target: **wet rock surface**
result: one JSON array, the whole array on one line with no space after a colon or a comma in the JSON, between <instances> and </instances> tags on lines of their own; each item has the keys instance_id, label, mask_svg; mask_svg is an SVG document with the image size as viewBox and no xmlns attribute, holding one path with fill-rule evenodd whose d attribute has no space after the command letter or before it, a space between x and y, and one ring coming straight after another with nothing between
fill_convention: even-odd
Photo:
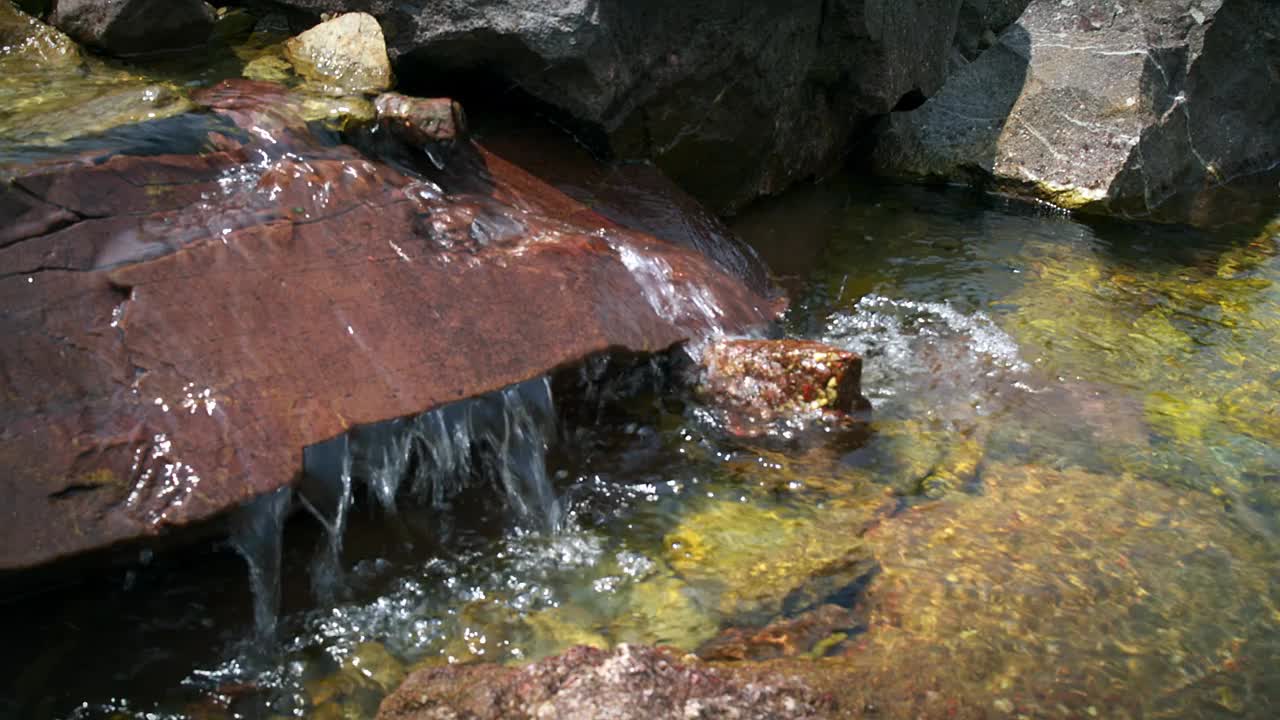
<instances>
[{"instance_id":1,"label":"wet rock surface","mask_svg":"<svg viewBox=\"0 0 1280 720\"><path fill-rule=\"evenodd\" d=\"M50 22L78 41L115 55L131 55L160 51L187 49L201 44L207 40L215 24L216 16L212 6L202 0L56 0L50 15Z\"/></svg>"},{"instance_id":2,"label":"wet rock surface","mask_svg":"<svg viewBox=\"0 0 1280 720\"><path fill-rule=\"evenodd\" d=\"M451 142L463 137L466 132L465 117L460 104L446 98L415 98L396 93L385 93L376 98L375 105L378 120L391 132L399 133L410 144L421 146L436 142Z\"/></svg>"},{"instance_id":3,"label":"wet rock surface","mask_svg":"<svg viewBox=\"0 0 1280 720\"><path fill-rule=\"evenodd\" d=\"M562 718L566 720L676 718L824 718L825 702L796 681L780 677L761 678L754 682L738 682L699 663L687 664L662 650L624 644L611 652L581 646L521 669L484 664L433 668L414 672L402 687L384 701L377 717L381 720L424 720L440 718Z\"/></svg>"},{"instance_id":4,"label":"wet rock surface","mask_svg":"<svg viewBox=\"0 0 1280 720\"><path fill-rule=\"evenodd\" d=\"M885 174L991 183L1000 189L1075 209L1205 225L1242 220L1241 212L1263 216L1275 207L1275 178L1280 169L1280 101L1274 91L1280 59L1280 6L1265 0L1212 1L1166 0L1133 4L1102 0L1075 3L1035 0L990 50L953 76L937 96L915 111L893 115L875 151L875 165Z\"/></svg>"},{"instance_id":5,"label":"wet rock surface","mask_svg":"<svg viewBox=\"0 0 1280 720\"><path fill-rule=\"evenodd\" d=\"M818 342L789 339L785 340L729 340L716 342L702 349L698 361L702 372L695 388L699 398L724 414L726 427L732 434L748 437L762 434L787 426L800 428L812 424L839 427L852 425L871 411L870 402L860 394L862 359L855 353Z\"/></svg>"},{"instance_id":6,"label":"wet rock surface","mask_svg":"<svg viewBox=\"0 0 1280 720\"><path fill-rule=\"evenodd\" d=\"M288 0L282 4L316 13L366 9L396 31L387 41L393 58L406 68L420 66L437 71L484 69L593 127L619 157L650 157L677 183L717 211L734 210L757 196L779 192L796 181L828 171L842 159L852 131L868 118L891 110L905 96L930 95L941 86L958 32L957 15L962 2L897 3L857 0L752 3L740 6L704 1L624 2L496 0L442 3L332 0Z\"/></svg>"},{"instance_id":7,"label":"wet rock surface","mask_svg":"<svg viewBox=\"0 0 1280 720\"><path fill-rule=\"evenodd\" d=\"M376 19L366 13L348 13L322 23L292 38L285 44L286 54L299 74L328 87L336 94L376 92L390 88L392 83L391 70L382 31Z\"/></svg>"},{"instance_id":8,"label":"wet rock surface","mask_svg":"<svg viewBox=\"0 0 1280 720\"><path fill-rule=\"evenodd\" d=\"M0 204L21 223L8 226L0 256L0 324L11 339L0 358L0 459L7 467L0 568L23 568L193 523L293 481L300 469L302 449L358 425L412 414L522 381L609 347L654 352L710 329L712 322L739 329L768 321L764 301L702 256L619 227L474 144L458 144L442 172L416 151L423 173L401 171L348 145L322 144L306 133L279 86L235 81L198 94L211 112L207 151L199 155L87 155L15 168L0 193ZM679 288L695 282L721 309L715 317L650 303L655 281ZM636 276L622 257L650 262L648 275Z\"/></svg>"},{"instance_id":9,"label":"wet rock surface","mask_svg":"<svg viewBox=\"0 0 1280 720\"><path fill-rule=\"evenodd\" d=\"M27 62L46 65L78 64L80 60L79 50L71 39L61 32L25 13L10 3L0 4L0 57L7 59L16 56Z\"/></svg>"}]
</instances>

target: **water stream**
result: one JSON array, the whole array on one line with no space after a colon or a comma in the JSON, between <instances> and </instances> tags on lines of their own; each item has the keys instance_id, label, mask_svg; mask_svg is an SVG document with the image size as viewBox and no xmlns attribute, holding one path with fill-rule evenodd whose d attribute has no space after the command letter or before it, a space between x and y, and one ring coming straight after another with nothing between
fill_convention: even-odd
<instances>
[{"instance_id":1,"label":"water stream","mask_svg":"<svg viewBox=\"0 0 1280 720\"><path fill-rule=\"evenodd\" d=\"M867 442L731 442L690 399L666 385L662 365L598 359L562 377L538 379L408 419L367 427L309 450L296 502L310 509L280 531L284 495L246 510L231 545L248 563L254 594L234 553L216 547L92 580L93 590L8 608L10 705L40 717L93 718L369 717L408 670L440 663L529 660L578 644L659 643L695 651L728 627L754 627L834 604L854 617L807 650L841 665L845 685L903 716L937 709L911 688L924 683L961 707L1022 708L1031 716L1270 717L1280 683L1280 592L1275 573L1280 512L1280 237L1253 227L1208 233L1077 220L963 192L835 182L798 192L741 217L737 227L783 275L794 296L787 331L856 350L865 356L864 389L875 405L873 433ZM274 622L275 652L249 652ZM692 308L658 292L652 302L674 313Z\"/></svg>"},{"instance_id":2,"label":"water stream","mask_svg":"<svg viewBox=\"0 0 1280 720\"><path fill-rule=\"evenodd\" d=\"M735 228L779 275L793 298L784 331L857 351L865 357L863 388L875 407L870 437L736 442L671 379L680 358L591 357L583 366L414 416L361 427L304 451L305 478L296 489L257 499L236 514L229 537L84 577L73 587L3 606L0 717L132 720L374 716L379 701L415 668L476 661L524 662L582 644L650 643L698 651L730 628L753 629L834 607L847 614L797 651L835 674L839 690L891 717L938 716L946 712L1036 717L1276 717L1280 698L1280 233L1276 225L1207 232L1080 219L960 190L896 186L844 178L794 191L738 217ZM65 141L137 120L172 117L162 125L123 125L109 132L137 152L203 148L215 118L190 114L175 85L96 61L70 65L59 75L15 71L0 86L0 161L31 161L66 152ZM709 337L722 335L719 310L693 278L675 277L666 263L617 238L614 247L657 315ZM172 77L203 86L277 56L279 37L262 35L225 62L171 70ZM227 174L221 190L246 196L264 172L291 166L287 147ZM324 98L305 108L312 119L342 114L345 100ZM485 246L511 230L479 223L472 239Z\"/></svg>"}]
</instances>

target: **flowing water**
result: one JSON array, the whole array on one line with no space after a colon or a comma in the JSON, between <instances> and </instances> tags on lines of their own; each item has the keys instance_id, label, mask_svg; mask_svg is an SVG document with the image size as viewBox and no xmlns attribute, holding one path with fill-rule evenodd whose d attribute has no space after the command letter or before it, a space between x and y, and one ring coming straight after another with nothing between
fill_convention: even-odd
<instances>
[{"instance_id":1,"label":"flowing water","mask_svg":"<svg viewBox=\"0 0 1280 720\"><path fill-rule=\"evenodd\" d=\"M876 413L868 436L734 441L674 382L681 358L592 358L580 368L408 418L367 427L306 450L300 487L253 502L232 519L230 538L85 577L73 586L4 607L0 716L30 718L366 718L413 668L472 661L524 662L579 644L651 643L708 653L766 624L837 615L810 636L785 640L794 671L880 717L1275 717L1280 697L1280 226L1210 232L1081 220L966 192L838 181L796 191L740 217L735 229L763 254L793 296L784 332L857 350L865 357L863 385ZM36 111L0 113L7 159L42 157L43 147L111 125L182 111L170 86L73 59L64 94L39 95L36 75L11 76L0 94L35 101ZM616 248L660 316L716 331L719 311L694 281L628 245ZM243 50L233 68L206 70L205 85L223 72L286 73L265 35ZM32 123L31 115L102 97L101 123L70 126Z\"/></svg>"},{"instance_id":2,"label":"flowing water","mask_svg":"<svg viewBox=\"0 0 1280 720\"><path fill-rule=\"evenodd\" d=\"M859 351L865 358L864 389L876 407L871 436L860 440L732 442L669 382L669 361L592 360L579 370L350 435L311 449L297 502L311 511L283 524L283 495L244 510L229 546L217 546L168 562L145 557L135 567L7 611L9 708L25 717L119 718L368 717L410 669L441 663L530 660L578 644L657 643L697 651L728 627L753 628L835 604L849 613L798 648L809 668L888 716L991 713L1037 717L1272 717L1280 700L1280 574L1276 573L1280 497L1280 235L1253 227L1215 233L1083 221L960 191L840 182L794 192L739 219L737 228L778 270L794 296L785 330ZM653 301L675 313L676 299L658 292Z\"/></svg>"}]
</instances>

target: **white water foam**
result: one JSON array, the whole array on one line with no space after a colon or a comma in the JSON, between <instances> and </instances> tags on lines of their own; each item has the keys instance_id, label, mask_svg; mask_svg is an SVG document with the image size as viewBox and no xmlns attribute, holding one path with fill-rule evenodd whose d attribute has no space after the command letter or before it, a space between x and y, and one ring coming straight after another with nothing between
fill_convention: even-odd
<instances>
[{"instance_id":1,"label":"white water foam","mask_svg":"<svg viewBox=\"0 0 1280 720\"><path fill-rule=\"evenodd\" d=\"M962 313L947 302L903 300L872 294L862 297L851 311L839 311L830 317L820 340L863 355L863 391L878 408L904 395L931 396L931 403L956 402L981 404L999 390L1020 386L1030 368L1021 357L1017 343L983 312Z\"/></svg>"}]
</instances>

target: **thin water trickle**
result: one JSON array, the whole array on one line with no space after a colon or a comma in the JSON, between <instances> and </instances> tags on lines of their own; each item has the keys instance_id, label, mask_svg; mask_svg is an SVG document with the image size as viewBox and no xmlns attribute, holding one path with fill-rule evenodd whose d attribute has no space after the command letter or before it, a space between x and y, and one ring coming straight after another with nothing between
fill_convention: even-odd
<instances>
[{"instance_id":1,"label":"thin water trickle","mask_svg":"<svg viewBox=\"0 0 1280 720\"><path fill-rule=\"evenodd\" d=\"M635 247L627 239L611 236L610 240L621 261L635 279L651 309L661 318L683 329L690 334L689 353L696 355L701 344L708 340L725 336L726 332L722 321L724 313L708 289L695 279L676 278L671 267L665 260Z\"/></svg>"},{"instance_id":2,"label":"thin water trickle","mask_svg":"<svg viewBox=\"0 0 1280 720\"><path fill-rule=\"evenodd\" d=\"M238 510L232 521L230 540L232 545L246 562L254 602L253 609L255 633L263 647L275 646L277 631L277 622L280 609L281 563L284 525L292 500L292 490L287 487L251 500Z\"/></svg>"}]
</instances>

